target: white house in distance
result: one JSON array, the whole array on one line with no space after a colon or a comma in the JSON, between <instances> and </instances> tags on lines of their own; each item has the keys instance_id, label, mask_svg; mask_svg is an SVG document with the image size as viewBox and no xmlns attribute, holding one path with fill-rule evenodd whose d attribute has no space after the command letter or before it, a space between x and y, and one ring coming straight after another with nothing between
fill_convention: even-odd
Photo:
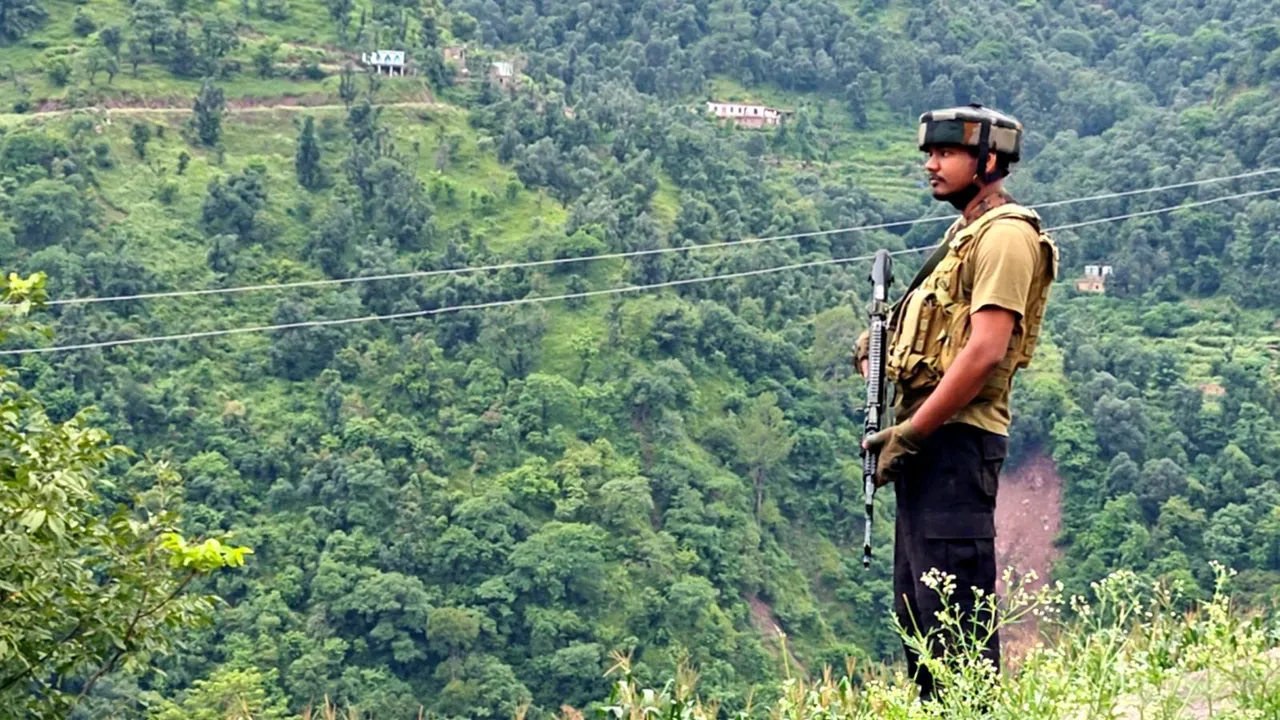
<instances>
[{"instance_id":1,"label":"white house in distance","mask_svg":"<svg viewBox=\"0 0 1280 720\"><path fill-rule=\"evenodd\" d=\"M1087 264L1084 269L1084 276L1076 280L1075 285L1077 291L1101 294L1105 293L1106 279L1114 273L1111 265L1099 264Z\"/></svg>"},{"instance_id":2,"label":"white house in distance","mask_svg":"<svg viewBox=\"0 0 1280 720\"><path fill-rule=\"evenodd\" d=\"M505 90L510 88L514 81L515 69L513 63L508 61L495 61L491 63L489 75L493 82Z\"/></svg>"},{"instance_id":3,"label":"white house in distance","mask_svg":"<svg viewBox=\"0 0 1280 720\"><path fill-rule=\"evenodd\" d=\"M405 51L385 50L379 50L362 54L362 61L365 65L373 68L377 74L386 74L390 76L405 76L406 56Z\"/></svg>"},{"instance_id":4,"label":"white house in distance","mask_svg":"<svg viewBox=\"0 0 1280 720\"><path fill-rule=\"evenodd\" d=\"M735 122L739 127L758 128L779 125L787 113L781 110L763 105L743 103L707 101L707 110L718 118Z\"/></svg>"}]
</instances>

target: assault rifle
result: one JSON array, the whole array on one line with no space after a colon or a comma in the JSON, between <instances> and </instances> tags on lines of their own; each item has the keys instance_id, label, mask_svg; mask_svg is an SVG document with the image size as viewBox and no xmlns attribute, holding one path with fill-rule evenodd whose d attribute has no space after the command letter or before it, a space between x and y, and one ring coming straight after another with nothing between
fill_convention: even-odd
<instances>
[{"instance_id":1,"label":"assault rifle","mask_svg":"<svg viewBox=\"0 0 1280 720\"><path fill-rule=\"evenodd\" d=\"M889 287L892 283L892 262L890 253L882 248L875 255L870 278L873 286L872 298L869 306L868 363L864 425L864 438L889 425L888 414L891 408L885 374L886 354L890 306L887 300ZM864 568L869 567L871 556L871 538L876 472L879 452L863 449L863 472L865 505Z\"/></svg>"}]
</instances>

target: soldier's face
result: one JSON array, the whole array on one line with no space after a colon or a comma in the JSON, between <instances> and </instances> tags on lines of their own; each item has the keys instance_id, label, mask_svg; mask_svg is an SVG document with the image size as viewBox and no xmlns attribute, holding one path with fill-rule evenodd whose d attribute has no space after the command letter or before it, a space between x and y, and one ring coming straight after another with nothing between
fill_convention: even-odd
<instances>
[{"instance_id":1,"label":"soldier's face","mask_svg":"<svg viewBox=\"0 0 1280 720\"><path fill-rule=\"evenodd\" d=\"M977 159L975 154L960 146L940 145L929 147L925 152L925 169L934 199L943 200L967 189L974 181L977 170Z\"/></svg>"}]
</instances>

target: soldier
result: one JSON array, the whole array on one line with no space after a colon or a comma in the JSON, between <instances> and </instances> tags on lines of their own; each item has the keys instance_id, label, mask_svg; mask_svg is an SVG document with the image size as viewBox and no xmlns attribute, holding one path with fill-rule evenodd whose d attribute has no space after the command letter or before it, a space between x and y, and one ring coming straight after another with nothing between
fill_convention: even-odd
<instances>
[{"instance_id":1,"label":"soldier","mask_svg":"<svg viewBox=\"0 0 1280 720\"><path fill-rule=\"evenodd\" d=\"M1020 157L1023 129L1017 120L977 104L922 114L917 138L935 199L952 204L962 215L946 232L942 246L929 259L892 312L886 376L896 387L895 415L897 424L867 438L864 445L880 451L876 485L894 484L897 501L894 571L895 612L905 628L926 633L938 626L939 595L920 581L932 567L955 576L955 590L949 602L964 611L969 621L992 622L977 612L974 588L994 597L996 581L994 517L999 473L1006 454L1010 415L1009 400L1014 372L1029 363L1037 341L1050 288L1057 271L1057 249L1034 212L1017 204L1003 188L1003 180ZM925 700L935 696L934 680L908 647L908 668ZM994 632L983 653L999 672L999 638ZM866 333L855 350L855 362L866 376Z\"/></svg>"}]
</instances>

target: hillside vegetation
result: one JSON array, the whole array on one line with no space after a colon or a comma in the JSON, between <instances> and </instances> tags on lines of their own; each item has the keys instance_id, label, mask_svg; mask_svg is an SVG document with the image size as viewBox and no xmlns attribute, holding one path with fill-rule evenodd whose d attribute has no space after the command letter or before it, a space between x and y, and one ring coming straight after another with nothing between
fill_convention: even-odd
<instances>
[{"instance_id":1,"label":"hillside vegetation","mask_svg":"<svg viewBox=\"0 0 1280 720\"><path fill-rule=\"evenodd\" d=\"M1026 122L1028 155L1010 187L1029 204L1280 169L1280 11L1274 2L976 2L681 0L626 2L355 0L1 0L0 17L0 256L5 274L45 272L51 305L33 315L54 334L12 328L0 349L40 348L374 315L420 314L396 319L4 357L54 424L92 406L91 421L142 455L106 464L98 487L105 508L148 490L155 459L178 470L182 533L254 548L243 568L193 580L193 590L222 598L209 623L172 628L173 651L128 645L130 658L77 698L93 671L51 663L25 676L46 651L0 646L0 669L25 680L0 689L0 709L57 687L77 701L75 717L225 717L241 699L256 717L287 717L329 702L374 718L552 717L563 706L593 708L617 689L612 652L627 654L633 686L659 688L683 666L697 668L699 698L724 712L764 714L791 695L785 675L893 661L902 650L889 619L892 498L878 495L875 561L861 569L860 388L847 361L865 303L866 263L835 263L661 289L432 314L444 308L675 282L934 244L942 222L704 249L695 246L947 215L922 189L912 140L918 111L981 100ZM1049 339L1016 391L1011 463L1051 456L1065 481L1060 563L1052 572L1068 596L1097 597L1093 584L1118 571L1177 584L1189 603L1214 597L1213 559L1235 569L1239 599L1260 612L1280 593L1280 192L1061 231L1062 274L1047 319ZM1278 187L1279 173L1043 209L1052 227ZM752 131L719 125L700 111L707 98L768 102L795 112L781 128ZM431 275L269 290L87 303L60 300L413 273ZM406 48L415 72L405 77L370 76L356 64L361 50ZM1087 261L1114 266L1105 296L1076 293L1072 285ZM517 65L511 91L486 78L491 60ZM443 54L466 44L470 80ZM566 264L551 260L640 251L650 254ZM896 271L900 290L919 260L903 255ZM453 273L444 270L538 261L543 265Z\"/></svg>"}]
</instances>

